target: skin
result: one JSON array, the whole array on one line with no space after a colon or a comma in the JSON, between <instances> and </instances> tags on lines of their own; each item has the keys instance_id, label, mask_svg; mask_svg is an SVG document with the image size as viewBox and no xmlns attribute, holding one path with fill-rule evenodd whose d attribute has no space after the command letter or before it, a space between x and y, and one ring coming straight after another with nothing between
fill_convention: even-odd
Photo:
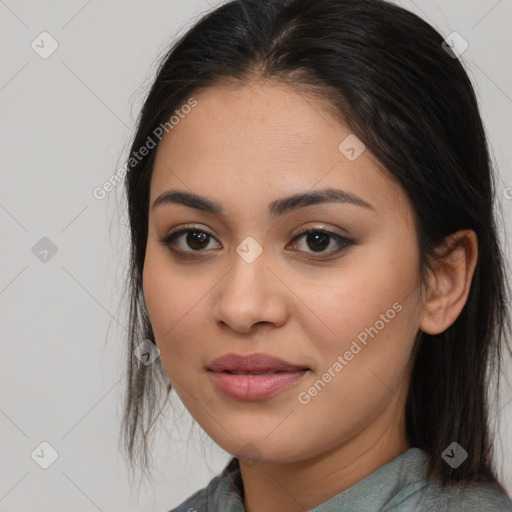
<instances>
[{"instance_id":1,"label":"skin","mask_svg":"<svg viewBox=\"0 0 512 512\"><path fill-rule=\"evenodd\" d=\"M212 214L179 204L163 204L150 211L143 281L144 296L163 365L174 388L193 417L216 443L240 460L247 511L302 511L317 506L360 480L411 447L405 436L404 409L411 368L411 351L418 329L433 334L442 332L454 322L466 302L477 256L477 243L474 231L460 231L452 237L452 249L431 274L429 295L419 285L417 244L411 203L367 148L355 161L348 160L337 147L352 131L320 100L274 82L255 81L237 87L222 83L194 94L198 104L159 144L150 189L150 205L163 193L172 189L203 195L221 204L226 214ZM214 358L230 352L245 354L264 352L312 369L299 383L265 400L241 401L219 394L205 368ZM291 194L328 188L348 190L373 206L372 210L351 204L327 203L306 207L277 218L269 216L268 203ZM360 332L374 325L396 302L403 307L367 343L306 405L298 402L298 394L309 389L349 348ZM193 256L189 259L180 258L158 240L184 226L212 234L201 244L187 244L186 234L175 240L175 249ZM306 235L296 239L301 227L322 228L354 241L336 254L337 240L331 237L323 246ZM250 264L235 250L250 235L264 251ZM243 454L251 446L253 459Z\"/></svg>"}]
</instances>

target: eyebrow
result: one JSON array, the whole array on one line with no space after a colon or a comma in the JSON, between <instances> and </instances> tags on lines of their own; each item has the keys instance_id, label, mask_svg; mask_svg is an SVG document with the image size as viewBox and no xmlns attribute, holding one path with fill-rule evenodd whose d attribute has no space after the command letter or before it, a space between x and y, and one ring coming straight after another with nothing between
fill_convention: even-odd
<instances>
[{"instance_id":1,"label":"eyebrow","mask_svg":"<svg viewBox=\"0 0 512 512\"><path fill-rule=\"evenodd\" d=\"M349 192L340 189L328 188L322 190L304 193L300 193L276 200L269 204L268 209L271 216L276 217L280 217L292 211L300 209L308 206L326 203L341 203L350 204L368 209L375 210L375 208L358 196ZM169 190L158 197L154 202L151 208L153 210L159 206L165 204L177 204L200 210L209 213L220 215L225 215L223 208L220 204L206 197L187 192L175 190Z\"/></svg>"}]
</instances>

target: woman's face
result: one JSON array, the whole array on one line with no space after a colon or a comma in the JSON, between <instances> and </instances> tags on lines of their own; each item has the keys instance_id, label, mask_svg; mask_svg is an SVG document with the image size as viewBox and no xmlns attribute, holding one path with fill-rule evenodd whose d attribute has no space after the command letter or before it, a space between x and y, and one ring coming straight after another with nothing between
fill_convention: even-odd
<instances>
[{"instance_id":1,"label":"woman's face","mask_svg":"<svg viewBox=\"0 0 512 512\"><path fill-rule=\"evenodd\" d=\"M172 385L193 417L216 443L235 456L247 452L264 461L299 461L345 447L354 447L354 455L363 447L404 443L403 414L410 370L411 352L421 315L417 246L411 206L402 190L385 174L372 154L351 136L351 130L330 115L324 103L279 84L257 82L239 88L219 86L195 93L196 107L184 111L158 148L150 189L150 206L164 193L174 191L201 196L218 205L222 211L210 212L168 200L151 209L143 278L144 295L161 360ZM267 395L269 377L219 375L207 370L214 359L226 354L268 354L310 370L277 377L276 381L289 383ZM337 190L361 199L360 203L337 200L287 202L269 210L272 203L299 194L312 194L326 189ZM191 229L166 245L159 240L183 229ZM218 389L217 380L227 381L228 395ZM313 234L299 234L304 229L315 229Z\"/></svg>"}]
</instances>

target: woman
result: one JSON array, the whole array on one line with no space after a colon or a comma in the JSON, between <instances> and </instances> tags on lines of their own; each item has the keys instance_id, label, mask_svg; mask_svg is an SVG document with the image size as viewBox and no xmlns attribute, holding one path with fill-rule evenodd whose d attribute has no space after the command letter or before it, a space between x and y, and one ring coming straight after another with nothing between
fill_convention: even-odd
<instances>
[{"instance_id":1,"label":"woman","mask_svg":"<svg viewBox=\"0 0 512 512\"><path fill-rule=\"evenodd\" d=\"M493 213L495 190L485 135L473 88L452 46L426 22L398 6L378 0L245 0L228 2L202 18L168 51L143 106L129 157L126 183L132 240L130 284L130 356L124 425L128 452L132 456L146 416L152 417L159 376L168 379L167 396L173 388L196 421L219 446L234 456L221 474L172 511L314 511L512 510L512 505L493 468L486 389L497 370L510 330L506 270Z\"/></svg>"}]
</instances>

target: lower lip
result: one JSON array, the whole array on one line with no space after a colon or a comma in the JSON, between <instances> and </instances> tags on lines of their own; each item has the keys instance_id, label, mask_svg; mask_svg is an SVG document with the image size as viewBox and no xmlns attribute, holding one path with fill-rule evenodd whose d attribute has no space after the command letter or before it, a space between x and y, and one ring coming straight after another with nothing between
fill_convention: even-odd
<instances>
[{"instance_id":1,"label":"lower lip","mask_svg":"<svg viewBox=\"0 0 512 512\"><path fill-rule=\"evenodd\" d=\"M237 375L224 372L209 372L219 391L228 397L240 400L257 400L270 397L299 382L308 372L308 370L302 370L291 372L285 372L263 375Z\"/></svg>"}]
</instances>

